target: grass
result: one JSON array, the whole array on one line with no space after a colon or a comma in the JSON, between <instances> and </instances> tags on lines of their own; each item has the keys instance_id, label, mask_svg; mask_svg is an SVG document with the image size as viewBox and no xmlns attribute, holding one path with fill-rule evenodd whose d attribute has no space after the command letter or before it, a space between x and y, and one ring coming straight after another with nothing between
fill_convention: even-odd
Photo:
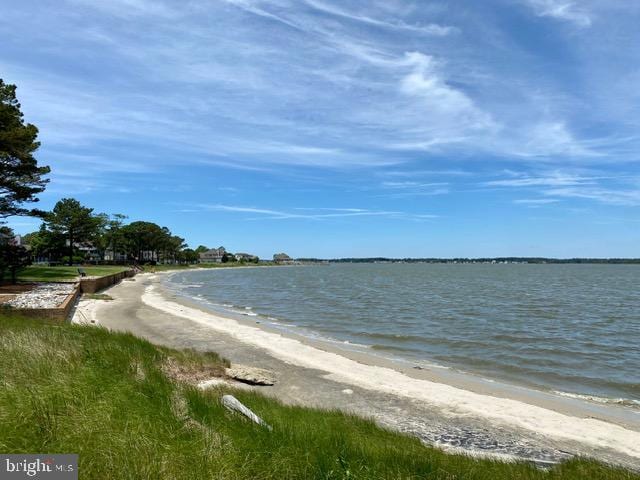
<instances>
[{"instance_id":1,"label":"grass","mask_svg":"<svg viewBox=\"0 0 640 480\"><path fill-rule=\"evenodd\" d=\"M528 464L508 464L447 454L421 444L417 439L384 430L369 421L342 413L286 406L253 392L218 389L202 392L186 383L206 376L221 375L227 363L213 352L205 354L159 347L128 334L114 333L95 327L65 325L57 326L11 317L0 318L0 450L4 453L79 453L81 479L431 479L544 480L567 479L640 479L634 474L582 459L573 460L544 472ZM220 396L230 391L274 427L272 432L249 423L242 418L225 410L220 403Z\"/></svg>"},{"instance_id":2,"label":"grass","mask_svg":"<svg viewBox=\"0 0 640 480\"><path fill-rule=\"evenodd\" d=\"M102 300L109 301L114 300L112 299L114 298L107 294L89 293L85 293L87 294L83 294L83 298L94 300Z\"/></svg>"},{"instance_id":3,"label":"grass","mask_svg":"<svg viewBox=\"0 0 640 480\"><path fill-rule=\"evenodd\" d=\"M129 269L129 267L123 266L89 266L85 267L69 266L45 266L33 265L27 267L19 272L18 276L18 280L23 282L28 281L41 282L54 281L64 281L75 280L79 278L78 268L82 268L86 272L87 276L104 276L124 271Z\"/></svg>"}]
</instances>

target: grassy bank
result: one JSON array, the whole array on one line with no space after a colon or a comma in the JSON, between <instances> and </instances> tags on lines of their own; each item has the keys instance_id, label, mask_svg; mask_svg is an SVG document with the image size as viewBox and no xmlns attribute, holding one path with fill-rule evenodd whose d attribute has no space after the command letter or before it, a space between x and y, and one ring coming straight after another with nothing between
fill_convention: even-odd
<instances>
[{"instance_id":1,"label":"grassy bank","mask_svg":"<svg viewBox=\"0 0 640 480\"><path fill-rule=\"evenodd\" d=\"M85 267L69 266L48 266L32 265L20 271L18 275L18 281L25 282L31 281L34 282L45 282L50 281L54 282L75 280L79 278L78 268L82 268L88 276L105 276L127 270L131 267L123 266L89 266Z\"/></svg>"},{"instance_id":2,"label":"grassy bank","mask_svg":"<svg viewBox=\"0 0 640 480\"><path fill-rule=\"evenodd\" d=\"M54 326L13 318L0 318L0 451L5 453L36 452L78 453L80 457L80 479L286 479L290 478L347 479L519 479L640 479L626 471L610 469L591 461L573 460L545 473L527 464L507 464L446 454L423 445L416 439L382 430L371 422L340 413L285 406L257 394L241 391L231 392L273 426L272 433L224 410L218 399L229 389L218 389L202 392L184 382L223 374L225 361L213 353L205 354L161 348L128 334L115 334L96 327Z\"/></svg>"}]
</instances>

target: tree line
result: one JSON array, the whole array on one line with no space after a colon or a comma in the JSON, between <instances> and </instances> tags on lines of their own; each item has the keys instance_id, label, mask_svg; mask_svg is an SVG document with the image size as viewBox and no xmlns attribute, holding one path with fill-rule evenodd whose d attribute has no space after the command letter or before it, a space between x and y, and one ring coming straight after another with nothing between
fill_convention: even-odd
<instances>
[{"instance_id":1,"label":"tree line","mask_svg":"<svg viewBox=\"0 0 640 480\"><path fill-rule=\"evenodd\" d=\"M70 264L83 262L120 263L192 263L198 261L198 252L188 248L183 238L173 234L169 229L148 221L136 221L126 224L126 216L119 214L108 215L101 213L96 213L73 198L64 198L57 202L52 211L42 215L43 222L39 230L24 236L24 242L30 246L30 252L33 257L51 262L57 261Z\"/></svg>"}]
</instances>

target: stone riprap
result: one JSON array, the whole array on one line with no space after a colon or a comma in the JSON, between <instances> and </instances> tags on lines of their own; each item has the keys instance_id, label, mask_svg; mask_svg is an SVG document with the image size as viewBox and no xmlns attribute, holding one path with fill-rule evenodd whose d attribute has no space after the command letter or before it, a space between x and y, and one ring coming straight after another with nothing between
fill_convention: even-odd
<instances>
[{"instance_id":1,"label":"stone riprap","mask_svg":"<svg viewBox=\"0 0 640 480\"><path fill-rule=\"evenodd\" d=\"M68 296L74 293L76 286L74 283L43 283L37 285L34 289L17 295L7 303L10 307L24 309L36 309L57 308L63 303Z\"/></svg>"}]
</instances>

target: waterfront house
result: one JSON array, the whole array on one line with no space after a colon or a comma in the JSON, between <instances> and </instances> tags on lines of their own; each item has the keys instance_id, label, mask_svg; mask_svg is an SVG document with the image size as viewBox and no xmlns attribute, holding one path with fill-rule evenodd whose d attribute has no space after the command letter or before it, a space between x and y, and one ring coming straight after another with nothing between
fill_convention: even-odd
<instances>
[{"instance_id":1,"label":"waterfront house","mask_svg":"<svg viewBox=\"0 0 640 480\"><path fill-rule=\"evenodd\" d=\"M258 261L258 257L257 256L246 253L235 253L234 256L237 262L238 261L252 262L256 262Z\"/></svg>"},{"instance_id":2,"label":"waterfront house","mask_svg":"<svg viewBox=\"0 0 640 480\"><path fill-rule=\"evenodd\" d=\"M278 253L273 255L273 261L278 264L293 264L294 260L285 253Z\"/></svg>"},{"instance_id":3,"label":"waterfront house","mask_svg":"<svg viewBox=\"0 0 640 480\"><path fill-rule=\"evenodd\" d=\"M226 248L222 247L211 249L200 254L200 263L221 263L226 252Z\"/></svg>"}]
</instances>

